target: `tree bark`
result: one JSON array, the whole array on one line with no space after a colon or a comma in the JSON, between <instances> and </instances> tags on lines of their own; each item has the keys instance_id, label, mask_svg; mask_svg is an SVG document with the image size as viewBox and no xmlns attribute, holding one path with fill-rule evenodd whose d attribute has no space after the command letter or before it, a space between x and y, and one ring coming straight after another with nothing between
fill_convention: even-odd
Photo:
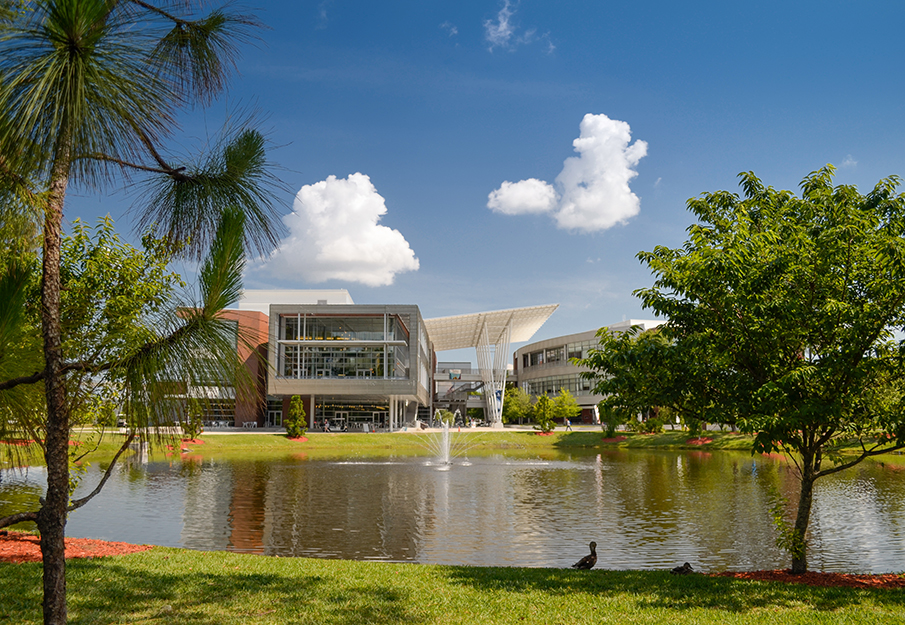
<instances>
[{"instance_id":1,"label":"tree bark","mask_svg":"<svg viewBox=\"0 0 905 625\"><path fill-rule=\"evenodd\" d=\"M68 179L69 148L68 139L65 135L61 140L51 177L50 192L45 215L42 278L42 329L45 364L45 388L47 415L44 452L47 469L47 488L42 506L37 515L37 525L40 532L43 564L43 615L45 625L61 625L67 622L65 554L65 529L69 499L69 462L68 451L70 409L66 399L61 321L61 278L60 274L63 207Z\"/></svg>"},{"instance_id":2,"label":"tree bark","mask_svg":"<svg viewBox=\"0 0 905 625\"><path fill-rule=\"evenodd\" d=\"M794 528L795 536L791 551L792 559L791 573L796 574L802 574L807 572L807 547L805 538L809 523L809 518L812 504L813 486L816 478L815 463L815 457L813 453L802 453L801 476L801 482L797 515Z\"/></svg>"}]
</instances>

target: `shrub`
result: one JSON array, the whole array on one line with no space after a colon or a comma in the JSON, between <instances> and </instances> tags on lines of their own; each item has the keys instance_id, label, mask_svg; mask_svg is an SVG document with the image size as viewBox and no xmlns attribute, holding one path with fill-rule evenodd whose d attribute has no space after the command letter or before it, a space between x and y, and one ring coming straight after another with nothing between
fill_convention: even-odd
<instances>
[{"instance_id":1,"label":"shrub","mask_svg":"<svg viewBox=\"0 0 905 625\"><path fill-rule=\"evenodd\" d=\"M307 416L304 407L304 402L300 396L293 396L290 402L288 414L283 423L289 438L302 438L307 432Z\"/></svg>"},{"instance_id":2,"label":"shrub","mask_svg":"<svg viewBox=\"0 0 905 625\"><path fill-rule=\"evenodd\" d=\"M182 424L183 435L189 439L197 439L203 432L203 411L200 405L196 402L192 402L188 404L186 411L186 417Z\"/></svg>"},{"instance_id":3,"label":"shrub","mask_svg":"<svg viewBox=\"0 0 905 625\"><path fill-rule=\"evenodd\" d=\"M534 408L534 429L538 429L545 433L551 432L555 428L554 413L554 402L545 394L537 398Z\"/></svg>"}]
</instances>

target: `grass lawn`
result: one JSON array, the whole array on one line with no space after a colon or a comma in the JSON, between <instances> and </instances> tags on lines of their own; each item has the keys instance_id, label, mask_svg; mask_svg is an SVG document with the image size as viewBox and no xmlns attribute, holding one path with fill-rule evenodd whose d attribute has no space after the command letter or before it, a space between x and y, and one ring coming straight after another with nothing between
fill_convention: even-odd
<instances>
[{"instance_id":1,"label":"grass lawn","mask_svg":"<svg viewBox=\"0 0 905 625\"><path fill-rule=\"evenodd\" d=\"M373 623L441 624L466 623L510 624L661 623L749 623L753 624L838 623L905 623L905 595L901 591L811 587L803 585L745 581L699 575L673 576L666 572L463 567L267 557L220 552L199 552L157 547L150 551L118 557L68 561L69 613L71 623L275 624L294 623L359 625ZM40 623L40 564L0 564L0 623Z\"/></svg>"},{"instance_id":2,"label":"grass lawn","mask_svg":"<svg viewBox=\"0 0 905 625\"><path fill-rule=\"evenodd\" d=\"M202 444L185 444L174 438L162 438L152 442L151 460L171 459L179 456L182 448L190 449L189 458L192 454L217 459L263 459L301 453L305 458L325 460L362 457L427 456L434 455L427 440L436 434L408 432L384 433L333 433L309 432L306 441L292 441L281 432L230 433L214 430L202 434ZM519 429L492 430L483 428L462 430L453 434L454 445L467 449L468 456L492 455L504 451L508 456L553 459L564 453L588 453L608 449L715 450L750 451L753 437L729 432L707 432L703 443L684 431L670 431L654 434L619 433L619 440L613 441L604 438L601 430L596 427L577 429L571 432L559 430L548 436L539 436L533 430ZM86 459L103 467L112 457L122 439L121 434L108 432L98 444L96 431L89 429L74 432L73 438L95 449ZM44 464L38 445L8 445L0 443L0 467ZM905 465L905 455L898 453L878 457L876 461ZM852 453L859 449L852 445Z\"/></svg>"}]
</instances>

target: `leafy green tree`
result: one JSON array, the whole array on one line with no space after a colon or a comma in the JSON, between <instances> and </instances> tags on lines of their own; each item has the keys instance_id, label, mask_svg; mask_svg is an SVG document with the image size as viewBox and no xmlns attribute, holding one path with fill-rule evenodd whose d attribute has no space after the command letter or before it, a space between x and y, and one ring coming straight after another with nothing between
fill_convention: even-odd
<instances>
[{"instance_id":1,"label":"leafy green tree","mask_svg":"<svg viewBox=\"0 0 905 625\"><path fill-rule=\"evenodd\" d=\"M302 438L307 432L307 415L304 406L304 401L301 396L296 395L291 398L287 417L284 421L284 426L287 432L288 438Z\"/></svg>"},{"instance_id":2,"label":"leafy green tree","mask_svg":"<svg viewBox=\"0 0 905 625\"><path fill-rule=\"evenodd\" d=\"M533 413L533 417L535 424L534 429L537 429L544 433L549 433L555 428L554 413L555 408L554 401L545 393L538 397L534 405Z\"/></svg>"},{"instance_id":3,"label":"leafy green tree","mask_svg":"<svg viewBox=\"0 0 905 625\"><path fill-rule=\"evenodd\" d=\"M71 379L106 370L123 380L124 412L135 425L174 415L165 389L172 389L172 379L193 380L193 355L204 350L225 358L229 326L218 319L219 311L238 297L245 246L264 251L276 241L272 228L272 185L263 136L246 123L238 123L194 163L173 162L166 149L180 107L206 104L225 89L236 59L236 44L247 39L257 22L251 17L215 7L205 15L195 15L192 2L156 4L145 0L40 0L18 3L0 24L0 206L4 214L24 206L41 226L41 339L44 364L36 373L5 379L0 390L13 392L18 386L43 383L45 396L44 453L47 469L47 491L35 519L40 531L43 560L45 624L66 622L64 538L66 518L70 505L68 443L73 401L81 387ZM83 353L70 354L62 301L62 224L68 191L100 192L126 182L146 185L137 197L141 228L149 231L173 253L205 261L200 275L201 300L177 317L163 316L142 346L133 346L120 361L82 360ZM24 289L23 271L12 262L0 288ZM14 312L2 320L7 336L23 327Z\"/></svg>"},{"instance_id":4,"label":"leafy green tree","mask_svg":"<svg viewBox=\"0 0 905 625\"><path fill-rule=\"evenodd\" d=\"M480 421L484 420L485 413L484 408L466 408L466 415L469 420Z\"/></svg>"},{"instance_id":5,"label":"leafy green tree","mask_svg":"<svg viewBox=\"0 0 905 625\"><path fill-rule=\"evenodd\" d=\"M589 367L592 371L582 372L582 377L595 381L594 392L605 397L600 404L601 412L617 424L628 423L641 414L649 414L652 407L668 408L673 415L678 415L688 423L708 417L716 418L714 403L708 401L708 394L688 386L685 373L688 364L679 360L671 342L658 328L644 331L637 325L623 332L613 332L603 327L597 332L598 346L589 350L586 358L572 361L577 365Z\"/></svg>"},{"instance_id":6,"label":"leafy green tree","mask_svg":"<svg viewBox=\"0 0 905 625\"><path fill-rule=\"evenodd\" d=\"M628 423L632 416L629 414L611 407L607 403L603 400L597 404L600 417L601 426L607 438L615 437L618 426Z\"/></svg>"},{"instance_id":7,"label":"leafy green tree","mask_svg":"<svg viewBox=\"0 0 905 625\"><path fill-rule=\"evenodd\" d=\"M653 287L637 291L645 307L670 320L661 329L664 341L657 346L658 358L640 358L637 346L604 344L597 373L614 377L599 387L625 395L626 406L647 400L652 404L684 406L710 421L737 425L740 431L755 435L754 452L787 452L797 467L800 486L795 522L781 539L792 555L792 570L798 574L807 570L807 531L816 479L850 468L866 458L905 447L905 413L903 407L904 344L894 341L891 330L905 326L905 196L897 193L898 177L883 179L865 196L849 185L833 186L833 166L827 166L803 179L800 196L766 186L751 173L741 174L744 197L719 190L688 201L699 222L689 228L689 239L679 250L662 247L638 255L657 276ZM665 385L658 391L635 392L637 376L651 380L661 375ZM612 367L608 364L634 358L648 370L641 372L627 364Z\"/></svg>"},{"instance_id":8,"label":"leafy green tree","mask_svg":"<svg viewBox=\"0 0 905 625\"><path fill-rule=\"evenodd\" d=\"M566 388L561 388L559 393L553 400L553 413L554 419L558 419L564 422L567 419L572 420L581 415L581 408L574 396Z\"/></svg>"},{"instance_id":9,"label":"leafy green tree","mask_svg":"<svg viewBox=\"0 0 905 625\"><path fill-rule=\"evenodd\" d=\"M503 423L514 423L524 419L531 420L533 410L531 397L527 392L516 386L509 386L505 389L502 416Z\"/></svg>"},{"instance_id":10,"label":"leafy green tree","mask_svg":"<svg viewBox=\"0 0 905 625\"><path fill-rule=\"evenodd\" d=\"M184 418L181 424L182 433L187 439L194 440L201 436L204 430L203 422L204 414L204 409L200 402L191 400L187 402Z\"/></svg>"},{"instance_id":11,"label":"leafy green tree","mask_svg":"<svg viewBox=\"0 0 905 625\"><path fill-rule=\"evenodd\" d=\"M438 417L441 424L446 424L450 426L453 426L455 422L455 413L446 409L441 409L443 410L439 410Z\"/></svg>"}]
</instances>

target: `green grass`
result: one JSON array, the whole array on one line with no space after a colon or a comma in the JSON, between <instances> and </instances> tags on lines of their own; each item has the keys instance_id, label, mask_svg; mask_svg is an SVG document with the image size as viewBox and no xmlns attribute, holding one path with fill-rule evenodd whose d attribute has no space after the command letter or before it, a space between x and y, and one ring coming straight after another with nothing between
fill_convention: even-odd
<instances>
[{"instance_id":1,"label":"green grass","mask_svg":"<svg viewBox=\"0 0 905 625\"><path fill-rule=\"evenodd\" d=\"M405 432L372 434L310 432L304 442L289 440L284 433L272 432L221 434L216 431L204 433L201 445L183 445L175 439L163 439L153 442L151 460L163 460L179 454L167 449L167 444L192 449L192 455L225 460L278 458L290 454L314 460L365 457L431 456L433 452L426 441L432 434ZM539 436L532 430L492 430L480 428L454 433L455 444L467 449L468 456L490 455L505 452L507 456L555 459L563 454L586 453L609 449L716 450L750 451L753 437L729 432L707 432L706 437L713 440L702 445L688 444L693 437L687 432L671 431L655 434L620 433L626 440L605 443L600 428L582 428L571 432L557 431L548 436ZM7 453L0 456L0 467L44 464L36 445L26 448L2 445ZM87 457L87 461L103 465L113 456L121 440L121 435L108 433L95 451ZM905 466L905 455L898 453L878 457L878 461ZM93 431L87 430L75 434L75 439L92 440ZM852 446L851 451L856 452L858 446Z\"/></svg>"},{"instance_id":2,"label":"green grass","mask_svg":"<svg viewBox=\"0 0 905 625\"><path fill-rule=\"evenodd\" d=\"M751 582L699 575L673 576L665 572L436 566L268 557L219 552L200 552L156 547L149 552L94 560L71 560L68 565L69 609L71 623L273 624L298 623L349 625L392 623L423 624L484 623L488 624L683 623L748 623L758 625L769 623L905 623L905 595L901 591L819 588L790 584ZM0 564L0 623L40 623L40 564Z\"/></svg>"}]
</instances>

